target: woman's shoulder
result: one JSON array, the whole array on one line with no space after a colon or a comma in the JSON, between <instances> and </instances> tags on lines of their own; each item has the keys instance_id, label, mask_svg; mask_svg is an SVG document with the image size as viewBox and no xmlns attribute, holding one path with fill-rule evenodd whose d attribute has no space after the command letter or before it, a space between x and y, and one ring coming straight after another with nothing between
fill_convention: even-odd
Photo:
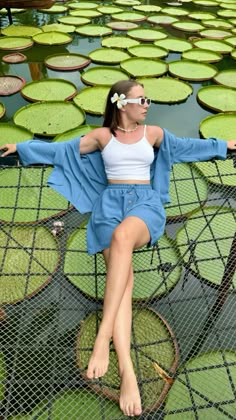
<instances>
[{"instance_id":1,"label":"woman's shoulder","mask_svg":"<svg viewBox=\"0 0 236 420\"><path fill-rule=\"evenodd\" d=\"M146 133L148 138L152 143L153 146L159 147L163 139L164 133L163 134L163 130L161 127L152 125L147 125L146 128Z\"/></svg>"}]
</instances>

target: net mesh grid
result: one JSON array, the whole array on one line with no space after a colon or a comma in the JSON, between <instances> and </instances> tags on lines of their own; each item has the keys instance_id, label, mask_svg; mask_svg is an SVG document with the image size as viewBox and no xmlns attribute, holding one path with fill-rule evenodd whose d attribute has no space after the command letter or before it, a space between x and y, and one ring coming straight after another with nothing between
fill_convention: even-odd
<instances>
[{"instance_id":1,"label":"net mesh grid","mask_svg":"<svg viewBox=\"0 0 236 420\"><path fill-rule=\"evenodd\" d=\"M166 233L167 241L159 242L152 248L145 247L134 252L134 270L138 285L133 304L132 353L144 409L139 419L234 419L236 410L236 358L235 283L236 239L235 230L236 204L235 187L224 185L224 178L234 176L235 154L229 154L226 162L232 162L232 173L222 175L217 169L214 182L208 182L207 175L193 173L193 164L188 165L191 175L172 172L171 187L175 194L175 199L170 206L176 215L167 217ZM126 418L118 408L117 399L109 390L118 394L119 382L116 375L111 382L109 377L92 383L83 376L87 366L78 366L78 355L83 350L88 353L92 351L93 333L85 325L91 314L95 314L95 329L97 330L101 315L105 270L101 254L87 257L83 233L79 246L68 246L72 234L80 230L84 232L89 215L82 215L67 203L60 208L55 205L55 196L45 204L41 199L44 190L51 190L46 185L44 173L47 167L37 166L37 183L26 186L23 182L22 171L29 170L18 165L13 168L20 173L9 186L0 184L0 197L6 196L8 189L15 190L14 201L1 206L0 213L1 299L0 326L0 415L2 419L82 419L121 420ZM19 197L23 188L28 188L29 198L33 190L37 190L36 201L29 200L24 207ZM197 181L198 177L207 181L207 197L203 201ZM186 190L185 201L180 193L190 178L196 199ZM83 347L78 339L81 329L88 335L88 346ZM36 209L35 222L27 221L29 212ZM153 367L153 372L143 366L142 355ZM91 285L91 289L81 290L80 286L84 281ZM73 255L78 256L78 266L73 267L74 261ZM159 328L168 333L165 337L159 335ZM20 223L16 222L18 212L22 212ZM44 228L39 240L37 230ZM1 166L1 173L11 169ZM14 293L5 286L11 283ZM11 211L9 219L5 220L7 211ZM23 255L26 260L24 264L19 263ZM115 354L111 343L111 359ZM212 164L218 169L218 163L216 159ZM165 355L167 343L170 356ZM160 370L155 372L154 361ZM47 235L52 239L43 243ZM194 229L190 228L188 223L194 223ZM46 218L45 211L50 211ZM79 283L72 281L79 278Z\"/></svg>"}]
</instances>

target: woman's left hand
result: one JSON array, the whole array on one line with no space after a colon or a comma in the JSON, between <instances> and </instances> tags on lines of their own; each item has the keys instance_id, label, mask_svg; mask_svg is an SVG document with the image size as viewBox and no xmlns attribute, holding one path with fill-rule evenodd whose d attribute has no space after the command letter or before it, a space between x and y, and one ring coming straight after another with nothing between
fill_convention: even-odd
<instances>
[{"instance_id":1,"label":"woman's left hand","mask_svg":"<svg viewBox=\"0 0 236 420\"><path fill-rule=\"evenodd\" d=\"M232 141L227 141L227 148L230 150L236 150L236 140L230 140Z\"/></svg>"}]
</instances>

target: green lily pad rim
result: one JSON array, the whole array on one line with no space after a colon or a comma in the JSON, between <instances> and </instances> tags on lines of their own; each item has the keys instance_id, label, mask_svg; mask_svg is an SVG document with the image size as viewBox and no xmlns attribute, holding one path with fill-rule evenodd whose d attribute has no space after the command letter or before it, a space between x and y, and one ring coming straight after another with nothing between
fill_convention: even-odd
<instances>
[{"instance_id":1,"label":"green lily pad rim","mask_svg":"<svg viewBox=\"0 0 236 420\"><path fill-rule=\"evenodd\" d=\"M17 80L21 81L21 86L14 89L9 93L5 93L4 91L1 91L1 82L0 85L0 96L10 96L18 92L25 86L26 82L26 81L23 77L14 75L4 75L0 76L0 81L2 78L6 78L19 79Z\"/></svg>"},{"instance_id":2,"label":"green lily pad rim","mask_svg":"<svg viewBox=\"0 0 236 420\"><path fill-rule=\"evenodd\" d=\"M26 109L30 107L38 106L43 105L43 104L48 106L49 107L53 106L53 104L60 104L64 106L69 106L73 105L79 110L82 115L83 119L84 122L85 120L85 113L82 108L79 107L71 102L67 101L48 101L50 102L44 101L40 101L38 102L32 103L25 106L17 110L13 116L13 122L17 125L22 127L25 128L25 126L18 124L16 124L15 120L19 114L25 110ZM45 133L46 136L49 137L54 137L59 134L58 133L54 133L50 134L49 133ZM43 135L41 132L34 132L34 135L44 136Z\"/></svg>"},{"instance_id":3,"label":"green lily pad rim","mask_svg":"<svg viewBox=\"0 0 236 420\"><path fill-rule=\"evenodd\" d=\"M217 119L221 119L221 120L225 118L228 121L229 118L231 117L235 119L236 119L236 112L230 112L224 113L226 112L221 112L215 115L211 115L206 117L200 122L199 131L203 138L207 138L209 137L208 135L205 137L203 129L203 126L206 125L209 121ZM227 125L228 127L228 123L227 121Z\"/></svg>"},{"instance_id":4,"label":"green lily pad rim","mask_svg":"<svg viewBox=\"0 0 236 420\"><path fill-rule=\"evenodd\" d=\"M210 63L215 62L221 61L223 58L222 54L219 53L215 51L211 51L206 49L200 48L192 48L188 50L187 50L182 53L182 57L185 59L189 59L188 57L186 57L186 54L191 53L193 53L193 55L199 53L213 54L215 55L215 59L206 60L206 61ZM195 59L191 58L190 57L190 60L194 61L197 61L205 63L205 60L193 60ZM214 78L213 79L214 81Z\"/></svg>"},{"instance_id":5,"label":"green lily pad rim","mask_svg":"<svg viewBox=\"0 0 236 420\"><path fill-rule=\"evenodd\" d=\"M163 55L159 55L157 56L158 58L165 57L168 55L168 50L163 47L149 44L140 44L135 46L129 47L127 48L128 52L134 57L138 57L142 58L142 56L137 55L132 52L132 49L137 48L143 49L147 49L147 52L149 49L153 49L157 48L160 52L161 53L163 53ZM155 59L155 57L152 57L152 59Z\"/></svg>"},{"instance_id":6,"label":"green lily pad rim","mask_svg":"<svg viewBox=\"0 0 236 420\"><path fill-rule=\"evenodd\" d=\"M67 12L68 9L69 8L64 5L55 4L49 8L45 9L44 8L40 9L37 9L39 12L51 14L63 13Z\"/></svg>"},{"instance_id":7,"label":"green lily pad rim","mask_svg":"<svg viewBox=\"0 0 236 420\"><path fill-rule=\"evenodd\" d=\"M132 29L136 29L138 26L135 22L121 21L114 21L106 23L106 27L107 26L112 29L122 31L122 30L125 31ZM126 28L125 26L126 24Z\"/></svg>"},{"instance_id":8,"label":"green lily pad rim","mask_svg":"<svg viewBox=\"0 0 236 420\"><path fill-rule=\"evenodd\" d=\"M0 39L1 40L11 41L12 39L23 40L27 41L27 43L17 47L11 47L7 46L3 47L1 45L1 41L0 44L0 50L4 50L15 51L25 49L27 49L33 46L34 44L34 42L31 37L21 36L22 37L14 36L4 36L4 37Z\"/></svg>"},{"instance_id":9,"label":"green lily pad rim","mask_svg":"<svg viewBox=\"0 0 236 420\"><path fill-rule=\"evenodd\" d=\"M34 42L41 45L61 45L70 43L73 39L68 33L56 31L52 31L48 32L43 32L39 34L34 35L33 38ZM44 38L48 35L49 39L52 35L52 34L56 34L61 35L63 36L65 40L64 41L56 42L56 41L52 44L49 42L43 42L37 39L40 37L44 37Z\"/></svg>"},{"instance_id":10,"label":"green lily pad rim","mask_svg":"<svg viewBox=\"0 0 236 420\"><path fill-rule=\"evenodd\" d=\"M67 53L69 54L63 53L59 54L56 54L50 55L45 58L44 63L48 68L55 70L67 70L67 71L79 69L83 68L87 66L91 63L91 59L88 56L80 54L72 53ZM63 67L64 66L54 66L50 64L47 63L47 60L52 58L54 57L58 57L62 56L73 56L85 58L85 63L80 65Z\"/></svg>"},{"instance_id":11,"label":"green lily pad rim","mask_svg":"<svg viewBox=\"0 0 236 420\"><path fill-rule=\"evenodd\" d=\"M125 12L116 13L110 16L114 20L126 21L131 22L142 22L146 20L147 19L146 15L132 11L128 12L124 11ZM123 19L119 16L122 15L122 16L126 15L126 13L128 17L125 19L124 17ZM136 14L136 18L132 18L132 13L135 17ZM130 16L131 14L131 18Z\"/></svg>"},{"instance_id":12,"label":"green lily pad rim","mask_svg":"<svg viewBox=\"0 0 236 420\"><path fill-rule=\"evenodd\" d=\"M4 103L0 102L0 118L1 118L5 115L6 109Z\"/></svg>"},{"instance_id":13,"label":"green lily pad rim","mask_svg":"<svg viewBox=\"0 0 236 420\"><path fill-rule=\"evenodd\" d=\"M146 40L151 41L155 41L163 39L165 39L169 36L162 30L159 30L151 28L137 28L127 31L127 36L128 36L133 39L137 40L146 41ZM141 32L143 32L145 35L145 32L153 32L153 36L152 38L148 37L148 38L144 36L143 38L141 35L135 36L134 33L138 31ZM163 34L163 37L157 39L154 35L155 33L162 34Z\"/></svg>"},{"instance_id":14,"label":"green lily pad rim","mask_svg":"<svg viewBox=\"0 0 236 420\"><path fill-rule=\"evenodd\" d=\"M163 15L163 18L169 18L169 22L168 19L158 22L157 23L155 19L156 15L152 15L147 17L147 21L150 23L156 24L160 24L163 25L168 26L172 25L172 23L177 22L180 20L177 17L169 15ZM160 17L161 19L161 15L160 13ZM158 16L159 18L159 15Z\"/></svg>"},{"instance_id":15,"label":"green lily pad rim","mask_svg":"<svg viewBox=\"0 0 236 420\"><path fill-rule=\"evenodd\" d=\"M98 72L101 70L106 70L110 72L118 73L119 72L125 74L123 75L127 75L127 78L129 78L129 74L124 70L119 68L108 66L96 66L98 67L93 67L89 69L81 74L81 80L86 84L92 86L98 86L96 85L102 86L106 85L106 83L102 84L98 83L98 84L90 82L89 80L89 83L86 79L86 75L87 73L92 74L90 73Z\"/></svg>"},{"instance_id":16,"label":"green lily pad rim","mask_svg":"<svg viewBox=\"0 0 236 420\"><path fill-rule=\"evenodd\" d=\"M236 79L236 70L234 69L226 69L221 71L220 71L214 76L213 81L218 84L221 85L228 87L229 87L231 86L229 85L225 85L227 84L222 83L218 80L218 76L221 76L223 72L224 74L229 73L230 73L234 71L235 75L235 81ZM231 88L235 88L236 87L232 87L232 85Z\"/></svg>"},{"instance_id":17,"label":"green lily pad rim","mask_svg":"<svg viewBox=\"0 0 236 420\"><path fill-rule=\"evenodd\" d=\"M77 96L73 98L73 102L78 106L76 102L76 97L82 95L87 90L91 90L92 88L95 96L96 94L96 90L100 90L102 89L107 90L107 96L111 87L110 85L97 85L95 86L87 86L81 89ZM87 107L86 109L83 108L87 113L95 115L102 115L104 114L104 110L103 110L100 112L95 112L90 109L90 111Z\"/></svg>"},{"instance_id":18,"label":"green lily pad rim","mask_svg":"<svg viewBox=\"0 0 236 420\"><path fill-rule=\"evenodd\" d=\"M9 122L2 122L0 125L0 130L1 136L4 136L3 132L4 128L11 129L18 131L25 133L28 137L29 135L28 140L33 139L34 134L28 129L22 126L17 125ZM5 142L2 144L1 143L1 140L0 143L1 145L4 145L5 143Z\"/></svg>"},{"instance_id":19,"label":"green lily pad rim","mask_svg":"<svg viewBox=\"0 0 236 420\"><path fill-rule=\"evenodd\" d=\"M19 28L27 28L32 30L32 29L37 31L37 34L42 33L42 29L36 26L28 25L20 25L22 26L12 24L12 25L6 27L1 29L1 33L5 35L7 36L14 37L20 37L20 38L24 37L32 39L32 35L19 35L21 36L15 35L11 35L13 34L8 35L7 33L6 34L4 33L12 30L12 28L16 29L16 32L19 32Z\"/></svg>"},{"instance_id":20,"label":"green lily pad rim","mask_svg":"<svg viewBox=\"0 0 236 420\"><path fill-rule=\"evenodd\" d=\"M70 86L74 88L74 93L63 99L65 101L67 101L73 98L78 92L77 88L76 88L75 84L65 79L55 78L51 78L47 79L39 80L34 80L24 85L24 86L21 90L21 94L23 97L29 101L34 102L38 102L42 100L36 99L35 99L24 93L24 89L31 88L29 87L34 86L38 84L40 89L40 85L44 84L48 84L56 82L62 84ZM45 102L49 102L47 101L45 100Z\"/></svg>"},{"instance_id":21,"label":"green lily pad rim","mask_svg":"<svg viewBox=\"0 0 236 420\"><path fill-rule=\"evenodd\" d=\"M220 29L219 29L206 28L200 31L199 30L199 35L204 38L210 39L217 40L217 39L222 40L231 35L231 32L226 30ZM214 31L217 32L222 32L222 36L217 36L209 35L210 31L211 32L213 33ZM224 36L223 33L223 32L225 32Z\"/></svg>"},{"instance_id":22,"label":"green lily pad rim","mask_svg":"<svg viewBox=\"0 0 236 420\"><path fill-rule=\"evenodd\" d=\"M236 49L235 49L231 51L231 57L236 60Z\"/></svg>"},{"instance_id":23,"label":"green lily pad rim","mask_svg":"<svg viewBox=\"0 0 236 420\"><path fill-rule=\"evenodd\" d=\"M140 43L140 41L131 38L127 38L127 37L123 35L115 36L117 35L109 37L104 37L101 44L102 44L102 46L109 48L121 48L125 50L126 49L130 47L130 45L125 47L119 45L111 46L104 45L104 41L106 43L108 41L112 39L113 40L119 38L117 39L121 41L121 43L124 39L125 41L129 40L129 42L133 42L136 43L132 46L137 45L141 44Z\"/></svg>"},{"instance_id":24,"label":"green lily pad rim","mask_svg":"<svg viewBox=\"0 0 236 420\"><path fill-rule=\"evenodd\" d=\"M174 47L175 43L177 44L175 45L182 44L187 44L189 45L189 49L194 47L191 41L186 39L181 39L174 37L169 38L169 37L162 40L158 40L153 43L154 45L158 46L159 42L172 42L173 45L172 48L166 48L167 50L168 51L179 52L183 52L182 50L180 51L178 47ZM164 48L165 48L165 47L161 47Z\"/></svg>"},{"instance_id":25,"label":"green lily pad rim","mask_svg":"<svg viewBox=\"0 0 236 420\"><path fill-rule=\"evenodd\" d=\"M220 53L223 54L229 54L229 52L233 50L233 46L228 43L224 40L216 39L211 39L203 38L199 39L200 38L193 40L193 43L195 47L202 48L201 46L201 42L203 44L212 43L216 42L216 45L222 45L222 49L224 45L226 48L227 46L227 50L221 50ZM200 47L196 44L199 43L200 43ZM231 49L231 50L229 49L230 47Z\"/></svg>"},{"instance_id":26,"label":"green lily pad rim","mask_svg":"<svg viewBox=\"0 0 236 420\"><path fill-rule=\"evenodd\" d=\"M170 102L171 101L162 101L151 98L152 100L152 102L161 103L176 103L185 102L185 101L193 92L193 88L190 83L189 83L186 81L180 80L176 78L171 78L167 76L163 76L160 78L150 78L152 77L144 78L137 78L137 81L141 83L145 83L145 80L149 80L148 81L152 80L156 81L158 80L159 82L163 80L173 82L174 80L174 83L182 84L188 87L189 91L189 93L185 98L180 101L177 99L176 101L176 99Z\"/></svg>"},{"instance_id":27,"label":"green lily pad rim","mask_svg":"<svg viewBox=\"0 0 236 420\"><path fill-rule=\"evenodd\" d=\"M91 131L96 128L100 128L102 126L91 124L84 124L86 125L82 125L77 128L75 128L71 129L59 134L52 139L52 142L68 141L76 137L71 137L71 135L74 136L74 131L83 129L86 131L88 128L90 132ZM88 222L82 222L80 226L80 228L86 226L84 225ZM68 140L65 140L64 138L68 133ZM62 141L61 139L62 137Z\"/></svg>"},{"instance_id":28,"label":"green lily pad rim","mask_svg":"<svg viewBox=\"0 0 236 420\"><path fill-rule=\"evenodd\" d=\"M127 64L137 62L141 62L141 61L146 63L148 60L149 66L156 64L158 64L163 67L163 70L159 70L158 72L155 70L150 77L160 76L164 74L168 71L168 64L165 62L159 59L148 59L144 57L131 57L121 62L120 65L121 69L125 71L132 76L135 73L131 72L130 73L130 69L122 68ZM149 75L142 74L144 75L140 76L137 77L149 77ZM135 68L137 68L136 66L135 64Z\"/></svg>"},{"instance_id":29,"label":"green lily pad rim","mask_svg":"<svg viewBox=\"0 0 236 420\"><path fill-rule=\"evenodd\" d=\"M222 111L222 110L218 105L218 107L208 103L204 102L200 97L201 93L204 91L209 90L207 91L218 90L224 90L234 92L236 93L236 89L224 85L220 85L218 84L216 85L204 86L198 90L197 95L197 99L200 104L206 107L215 110L213 111L218 111L226 113L226 114L235 112L235 110L229 111ZM219 101L216 103L219 104Z\"/></svg>"},{"instance_id":30,"label":"green lily pad rim","mask_svg":"<svg viewBox=\"0 0 236 420\"><path fill-rule=\"evenodd\" d=\"M134 10L143 12L144 13L158 13L160 12L162 8L159 6L153 4L149 5L142 4L140 5L134 5L133 8Z\"/></svg>"},{"instance_id":31,"label":"green lily pad rim","mask_svg":"<svg viewBox=\"0 0 236 420\"><path fill-rule=\"evenodd\" d=\"M93 62L102 63L107 62L106 60L104 61L101 59L94 59L93 55L97 52L101 52L105 54L104 55L106 54L106 50L110 51L113 50L114 50L114 54L116 52L120 53L119 52L127 55L126 59L130 58L128 52L127 52L122 49L114 48L114 49L107 47L103 47L92 51L89 54L89 56ZM113 64L120 63L120 58L117 62L117 58L116 60L109 60L109 63Z\"/></svg>"},{"instance_id":32,"label":"green lily pad rim","mask_svg":"<svg viewBox=\"0 0 236 420\"><path fill-rule=\"evenodd\" d=\"M176 75L170 68L172 63L173 64L178 64L182 65L184 64L188 65L189 64L193 64L196 66L205 66L215 71L215 75L218 71L218 69L214 66L210 64L203 62L205 63L194 61L196 60L188 60L182 59L184 60L176 60L169 63L169 72L172 76L179 77L181 77L178 75ZM208 80L214 77L216 75L209 77L194 78L186 78L186 77L181 75L181 76L184 80L191 81L191 80L198 81Z\"/></svg>"},{"instance_id":33,"label":"green lily pad rim","mask_svg":"<svg viewBox=\"0 0 236 420\"><path fill-rule=\"evenodd\" d=\"M203 25L202 25L199 23L194 22L190 21L180 21L176 22L173 22L171 25L176 29L181 30L185 32L199 32L199 31L204 29ZM189 25L189 24L192 25L192 29Z\"/></svg>"},{"instance_id":34,"label":"green lily pad rim","mask_svg":"<svg viewBox=\"0 0 236 420\"><path fill-rule=\"evenodd\" d=\"M52 235L52 234L48 228L44 226L35 226L34 224L33 229L37 228L46 230L50 234L52 238L55 242L55 250L57 251L58 255L57 262L52 272L44 282L36 289L33 292L22 298L15 299L14 301L11 301L3 303L5 306L5 304L9 304L14 305L20 302L25 301L35 296L45 288L52 280L55 274L59 267L61 259L61 254L58 239ZM14 228L16 229L22 227L22 229L32 226L32 222L26 223L28 222L22 223L17 222L13 229L13 233L14 232ZM13 235L12 231L10 235ZM48 253L51 250L47 250ZM14 250L11 251L14 252Z\"/></svg>"},{"instance_id":35,"label":"green lily pad rim","mask_svg":"<svg viewBox=\"0 0 236 420\"><path fill-rule=\"evenodd\" d=\"M176 371L178 366L179 360L179 349L177 341L175 336L169 324L165 318L152 308L144 309L144 310L154 314L158 318L160 319L172 339L174 355L174 360L171 367L169 368L169 372L173 375ZM86 320L88 320L95 315L96 317L96 312L91 312L81 325L77 336L76 343L76 364L81 371L81 374L87 381L86 372L82 370L81 361L78 350L80 346L80 342L83 331L86 326ZM162 403L166 396L174 381L171 376L169 381L165 379L164 380L165 383L161 393L157 401L150 407L148 407L148 412L156 410ZM105 395L107 397L117 402L118 398L111 388L109 391L106 386L106 390L103 390L103 387L99 384L93 383L91 380L88 385L93 389L99 394ZM161 375L157 372L161 379Z\"/></svg>"},{"instance_id":36,"label":"green lily pad rim","mask_svg":"<svg viewBox=\"0 0 236 420\"><path fill-rule=\"evenodd\" d=\"M85 36L102 37L111 35L113 33L111 29L106 26L102 26L97 24L88 24L90 25L86 25L80 26L74 31L80 35ZM99 31L102 27L104 31L104 33L100 35ZM89 32L90 28L94 29L94 33ZM88 32L86 34L86 28L88 28ZM95 30L95 29L97 29L97 34ZM83 31L84 27L85 29L85 31ZM82 32L81 30L82 29Z\"/></svg>"}]
</instances>

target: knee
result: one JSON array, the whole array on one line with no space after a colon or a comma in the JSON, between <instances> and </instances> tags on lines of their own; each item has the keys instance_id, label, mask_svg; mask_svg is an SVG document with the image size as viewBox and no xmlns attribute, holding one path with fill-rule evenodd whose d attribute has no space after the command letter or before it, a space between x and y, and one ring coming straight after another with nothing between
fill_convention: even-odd
<instances>
[{"instance_id":1,"label":"knee","mask_svg":"<svg viewBox=\"0 0 236 420\"><path fill-rule=\"evenodd\" d=\"M130 233L124 227L118 226L114 231L112 237L112 243L122 249L126 249L130 247L132 250L132 237Z\"/></svg>"}]
</instances>

